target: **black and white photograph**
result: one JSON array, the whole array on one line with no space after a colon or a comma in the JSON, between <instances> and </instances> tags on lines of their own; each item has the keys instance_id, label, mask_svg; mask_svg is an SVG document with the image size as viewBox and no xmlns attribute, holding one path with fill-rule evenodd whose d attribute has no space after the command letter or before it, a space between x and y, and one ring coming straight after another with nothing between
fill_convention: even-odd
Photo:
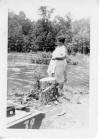
<instances>
[{"instance_id":1,"label":"black and white photograph","mask_svg":"<svg viewBox=\"0 0 100 140\"><path fill-rule=\"evenodd\" d=\"M94 46L91 42L91 32L93 32L93 27L91 30L92 22L92 11L94 6L94 12L96 9L96 0L29 0L6 0L7 6L7 49L7 80L6 107L5 111L6 117L6 128L8 131L12 130L16 131L19 130L23 130L28 131L28 129L35 131L32 129L45 130L62 130L71 131L80 130L78 131L88 130L90 127L90 110L91 106L90 104L91 100L90 99L92 95L90 82L91 77L90 72L91 67L90 64L92 52L92 47ZM95 69L95 63L94 66Z\"/></svg>"}]
</instances>

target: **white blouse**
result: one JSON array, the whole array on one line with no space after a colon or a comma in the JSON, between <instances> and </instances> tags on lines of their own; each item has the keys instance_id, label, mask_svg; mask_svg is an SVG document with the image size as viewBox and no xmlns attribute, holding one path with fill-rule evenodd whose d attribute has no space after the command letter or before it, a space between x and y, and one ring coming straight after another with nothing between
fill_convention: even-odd
<instances>
[{"instance_id":1,"label":"white blouse","mask_svg":"<svg viewBox=\"0 0 100 140\"><path fill-rule=\"evenodd\" d=\"M56 57L60 58L61 57L65 57L67 53L66 47L64 46L57 46L57 47L54 51L52 55L52 58L56 58Z\"/></svg>"}]
</instances>

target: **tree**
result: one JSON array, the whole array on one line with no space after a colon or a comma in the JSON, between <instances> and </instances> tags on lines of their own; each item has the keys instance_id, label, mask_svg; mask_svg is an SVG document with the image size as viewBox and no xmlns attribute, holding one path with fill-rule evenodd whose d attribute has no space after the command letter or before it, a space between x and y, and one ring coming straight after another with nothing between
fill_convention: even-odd
<instances>
[{"instance_id":1,"label":"tree","mask_svg":"<svg viewBox=\"0 0 100 140\"><path fill-rule=\"evenodd\" d=\"M69 15L65 15L67 16L65 18L58 16L56 17L54 23L55 21L55 23L57 33L58 31L57 36L62 35L66 37L66 44L70 43L72 40L72 21Z\"/></svg>"},{"instance_id":2,"label":"tree","mask_svg":"<svg viewBox=\"0 0 100 140\"><path fill-rule=\"evenodd\" d=\"M16 18L16 14L12 13L14 12L9 12L8 17L8 50L11 51L17 51L17 50L18 36L20 38L21 37L22 29L21 25L19 23ZM22 38L21 39L22 41Z\"/></svg>"},{"instance_id":3,"label":"tree","mask_svg":"<svg viewBox=\"0 0 100 140\"><path fill-rule=\"evenodd\" d=\"M89 19L82 19L78 21L74 21L72 25L73 27L73 41L72 41L75 48L77 47L77 50L82 53L88 54L90 51L90 24Z\"/></svg>"},{"instance_id":4,"label":"tree","mask_svg":"<svg viewBox=\"0 0 100 140\"><path fill-rule=\"evenodd\" d=\"M33 29L33 22L32 22L28 19L24 13L24 12L21 11L17 16L15 13L11 12L8 13L8 50L11 51L16 51L21 52L26 51L24 52L32 50L31 45L30 39L31 33Z\"/></svg>"},{"instance_id":5,"label":"tree","mask_svg":"<svg viewBox=\"0 0 100 140\"><path fill-rule=\"evenodd\" d=\"M46 6L42 6L39 8L40 16L41 14L41 19L39 19L36 23L33 33L33 35L35 39L34 41L36 46L38 46L39 50L42 51L49 51L54 49L55 43L55 37L56 39L54 29L52 25L52 22L50 20L51 14L53 13L53 9L48 10Z\"/></svg>"},{"instance_id":6,"label":"tree","mask_svg":"<svg viewBox=\"0 0 100 140\"><path fill-rule=\"evenodd\" d=\"M43 18L45 22L49 20L50 20L51 16L54 11L54 8L53 8L49 10L47 7L48 6L40 6L39 10L38 8L41 18L42 16L42 20Z\"/></svg>"}]
</instances>

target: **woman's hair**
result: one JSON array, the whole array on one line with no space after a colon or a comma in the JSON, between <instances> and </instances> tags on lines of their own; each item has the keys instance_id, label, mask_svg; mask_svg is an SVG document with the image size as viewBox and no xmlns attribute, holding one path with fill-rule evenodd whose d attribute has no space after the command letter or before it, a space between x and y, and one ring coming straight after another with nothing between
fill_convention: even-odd
<instances>
[{"instance_id":1,"label":"woman's hair","mask_svg":"<svg viewBox=\"0 0 100 140\"><path fill-rule=\"evenodd\" d=\"M57 37L57 40L62 43L65 43L65 40L66 38L62 36L58 36L60 37Z\"/></svg>"}]
</instances>

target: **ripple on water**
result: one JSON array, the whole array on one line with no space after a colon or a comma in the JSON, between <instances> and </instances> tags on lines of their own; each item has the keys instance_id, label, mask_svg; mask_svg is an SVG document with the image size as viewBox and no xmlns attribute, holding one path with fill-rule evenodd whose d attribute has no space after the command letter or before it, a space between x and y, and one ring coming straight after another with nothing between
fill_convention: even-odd
<instances>
[{"instance_id":1,"label":"ripple on water","mask_svg":"<svg viewBox=\"0 0 100 140\"><path fill-rule=\"evenodd\" d=\"M9 71L20 72L20 69L18 68L8 68Z\"/></svg>"}]
</instances>

